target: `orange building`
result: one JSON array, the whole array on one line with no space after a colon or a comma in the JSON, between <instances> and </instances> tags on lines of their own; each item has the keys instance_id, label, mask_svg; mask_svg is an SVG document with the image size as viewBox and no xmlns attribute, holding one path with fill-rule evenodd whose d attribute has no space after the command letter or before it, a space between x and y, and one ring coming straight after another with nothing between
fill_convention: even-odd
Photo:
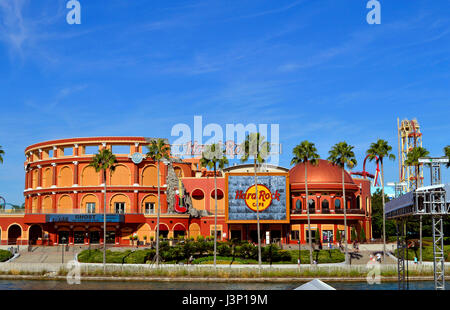
<instances>
[{"instance_id":1,"label":"orange building","mask_svg":"<svg viewBox=\"0 0 450 310\"><path fill-rule=\"evenodd\" d=\"M107 219L107 230L106 243L116 247L134 244L133 237L137 237L141 243L147 243L155 238L158 202L157 191L157 167L154 161L146 157L148 139L141 137L93 137L56 140L34 144L25 149L25 211L20 214L0 213L0 244L31 244L54 245L64 243L81 245L85 244L103 244L103 213L106 207ZM160 186L161 198L160 235L166 238L209 236L214 234L215 203L214 194L214 174L199 166L199 158L182 160L171 157L170 161L160 164ZM341 169L321 160L318 166L308 166L308 185L312 227L314 232L318 230L323 241L335 241L336 232L343 229ZM285 203L280 203L286 210L287 218L283 221L266 222L261 225L263 238L286 243L306 242L306 199L304 191L304 165L298 165L290 170L280 167L267 167L261 174L269 177L276 174L286 175L287 187ZM247 222L231 221L227 218L229 199L227 177L240 172L253 172L251 165L241 165L227 168L217 176L217 229L219 239L239 238L255 240L256 224ZM370 181L363 179L353 179L346 171L345 176L347 203L348 237L352 226L359 232L363 226L367 238L371 238ZM89 165L94 155L102 148L110 149L118 160L115 171L107 176L106 180ZM105 207L104 182L107 186Z\"/></svg>"}]
</instances>

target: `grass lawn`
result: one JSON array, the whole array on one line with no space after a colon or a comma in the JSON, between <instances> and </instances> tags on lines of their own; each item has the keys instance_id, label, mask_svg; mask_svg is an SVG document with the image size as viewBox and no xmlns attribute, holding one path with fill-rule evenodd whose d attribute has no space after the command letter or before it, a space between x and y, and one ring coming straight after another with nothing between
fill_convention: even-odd
<instances>
[{"instance_id":1,"label":"grass lawn","mask_svg":"<svg viewBox=\"0 0 450 310\"><path fill-rule=\"evenodd\" d=\"M422 251L422 255L423 261L433 261L433 247L432 245L430 246L424 246ZM414 260L414 256L415 258L416 256L419 261L420 250L417 248L416 252L412 249L408 249L408 260ZM445 261L450 261L449 252L450 254L450 245L444 245L444 253ZM397 249L395 252L396 256L397 254Z\"/></svg>"}]
</instances>

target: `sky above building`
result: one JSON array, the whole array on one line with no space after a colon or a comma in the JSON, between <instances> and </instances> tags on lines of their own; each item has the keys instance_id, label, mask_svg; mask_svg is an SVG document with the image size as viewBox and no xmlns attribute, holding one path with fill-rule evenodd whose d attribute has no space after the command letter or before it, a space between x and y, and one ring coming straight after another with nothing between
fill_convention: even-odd
<instances>
[{"instance_id":1,"label":"sky above building","mask_svg":"<svg viewBox=\"0 0 450 310\"><path fill-rule=\"evenodd\" d=\"M179 137L170 135L175 124L183 123L193 127L194 116L202 116L203 125L217 123L225 130L227 124L278 124L282 152L279 165L290 167L292 148L305 139L315 143L321 157L326 158L332 145L343 140L354 146L358 165L353 171L361 171L366 149L379 138L387 139L397 156L397 120L417 118L423 134L423 144L433 156L443 156L443 146L449 145L450 65L450 2L443 0L381 0L381 25L367 24L367 1L340 0L214 1L81 0L81 24L69 25L66 20L68 0L0 0L0 144L5 152L4 163L0 167L0 193L9 203L23 203L25 147L34 143L61 138L99 136L138 136L167 138L172 142ZM385 161L386 181L398 181L398 161ZM446 169L443 178L450 183L450 169ZM371 162L366 169L373 173L376 167Z\"/></svg>"}]
</instances>

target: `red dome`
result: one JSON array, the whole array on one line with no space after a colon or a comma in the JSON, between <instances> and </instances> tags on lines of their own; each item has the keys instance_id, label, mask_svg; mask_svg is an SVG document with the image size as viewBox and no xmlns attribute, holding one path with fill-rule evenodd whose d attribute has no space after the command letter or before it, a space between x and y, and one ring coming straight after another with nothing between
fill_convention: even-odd
<instances>
[{"instance_id":1,"label":"red dome","mask_svg":"<svg viewBox=\"0 0 450 310\"><path fill-rule=\"evenodd\" d=\"M319 159L318 165L307 164L308 189L342 189L342 169L338 166L326 160ZM305 190L305 164L301 163L293 167L289 172L289 181L293 190ZM344 171L345 189L353 190L357 190L358 186L354 182L349 173Z\"/></svg>"}]
</instances>

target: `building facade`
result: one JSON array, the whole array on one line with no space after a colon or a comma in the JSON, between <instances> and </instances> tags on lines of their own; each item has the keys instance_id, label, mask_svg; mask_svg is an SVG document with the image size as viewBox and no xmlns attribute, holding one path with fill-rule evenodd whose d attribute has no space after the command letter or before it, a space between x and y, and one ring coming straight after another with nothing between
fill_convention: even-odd
<instances>
[{"instance_id":1,"label":"building facade","mask_svg":"<svg viewBox=\"0 0 450 310\"><path fill-rule=\"evenodd\" d=\"M149 140L142 137L95 137L57 140L39 143L27 147L25 151L25 209L22 214L2 212L0 216L0 244L21 244L54 245L65 243L73 245L102 244L106 242L112 246L126 246L135 244L137 238L141 243L148 243L155 239L158 207L158 185L157 163L145 156ZM213 172L199 166L199 158L181 160L172 156L168 162L159 162L160 178L160 235L166 238L213 236L216 207ZM286 181L285 200L266 203L265 209L276 208L286 213L284 219L261 221L261 236L266 242L306 243L307 222L304 174L304 165L298 165L289 170L285 168L266 166L258 172L261 180L283 175ZM319 165L308 167L309 204L313 237L318 231L322 242L336 242L337 230L343 230L343 213L341 169L321 159ZM240 204L232 201L235 193L228 190L230 177L240 174L249 175L253 172L252 164L228 167L217 174L217 229L219 240L234 238L256 241L256 222L229 218L230 205ZM348 239L353 226L359 237L362 230L367 239L371 238L370 181L363 179L354 179L345 171L345 190L347 202ZM89 165L95 153L104 148L111 150L117 159L115 171L107 175L106 180ZM106 240L103 240L103 215L105 208L107 215ZM258 194L266 186L258 181ZM249 217L253 211L246 210ZM106 181L106 194L103 188Z\"/></svg>"}]
</instances>

